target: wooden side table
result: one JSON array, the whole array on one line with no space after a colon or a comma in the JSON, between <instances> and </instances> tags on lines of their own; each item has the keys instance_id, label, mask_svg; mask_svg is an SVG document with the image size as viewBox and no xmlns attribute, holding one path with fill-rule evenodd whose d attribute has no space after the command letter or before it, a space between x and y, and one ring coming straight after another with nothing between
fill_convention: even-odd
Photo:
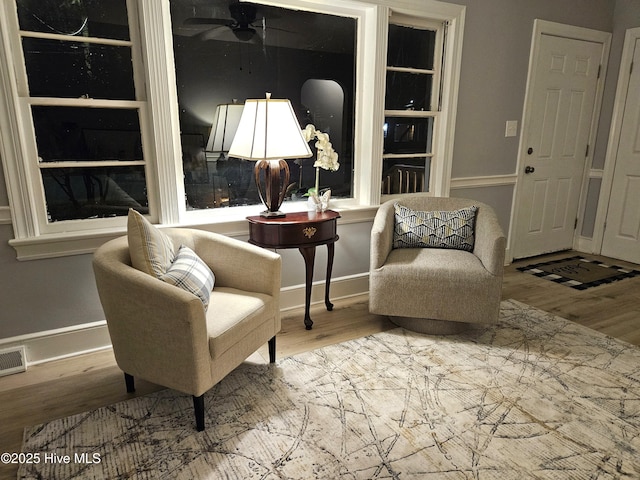
<instances>
[{"instance_id":1,"label":"wooden side table","mask_svg":"<svg viewBox=\"0 0 640 480\"><path fill-rule=\"evenodd\" d=\"M338 240L337 229L337 219L341 216L337 212L330 210L321 213L303 212L287 213L285 217L275 218L256 216L247 217L249 224L250 243L266 248L298 248L305 261L306 282L305 291L305 312L304 323L307 330L312 328L313 322L310 317L310 305L316 246L326 244L328 253L325 294L325 306L330 312L334 306L329 300L330 283L334 254L334 244Z\"/></svg>"}]
</instances>

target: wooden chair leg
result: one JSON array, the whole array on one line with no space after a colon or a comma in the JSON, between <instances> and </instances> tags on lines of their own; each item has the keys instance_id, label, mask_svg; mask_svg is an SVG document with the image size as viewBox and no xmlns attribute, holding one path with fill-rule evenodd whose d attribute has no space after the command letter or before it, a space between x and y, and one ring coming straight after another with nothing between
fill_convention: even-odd
<instances>
[{"instance_id":1,"label":"wooden chair leg","mask_svg":"<svg viewBox=\"0 0 640 480\"><path fill-rule=\"evenodd\" d=\"M276 357L276 336L274 336L268 341L269 355L270 363L275 363Z\"/></svg>"},{"instance_id":2,"label":"wooden chair leg","mask_svg":"<svg viewBox=\"0 0 640 480\"><path fill-rule=\"evenodd\" d=\"M204 394L197 397L193 395L193 400L196 422L196 427L197 431L203 431L205 428L205 421L204 414L205 416L204 405Z\"/></svg>"},{"instance_id":3,"label":"wooden chair leg","mask_svg":"<svg viewBox=\"0 0 640 480\"><path fill-rule=\"evenodd\" d=\"M126 387L127 393L131 393L135 392L135 387L134 378L131 374L124 373Z\"/></svg>"}]
</instances>

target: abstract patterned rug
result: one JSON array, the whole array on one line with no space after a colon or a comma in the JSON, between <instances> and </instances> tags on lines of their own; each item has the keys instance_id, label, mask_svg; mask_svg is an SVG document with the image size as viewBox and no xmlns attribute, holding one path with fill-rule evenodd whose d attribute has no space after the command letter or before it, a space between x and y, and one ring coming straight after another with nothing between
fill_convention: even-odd
<instances>
[{"instance_id":1,"label":"abstract patterned rug","mask_svg":"<svg viewBox=\"0 0 640 480\"><path fill-rule=\"evenodd\" d=\"M580 290L585 290L585 289L640 275L640 271L625 267L606 264L599 261L578 256L571 257L525 266L516 269L522 272L527 273Z\"/></svg>"},{"instance_id":2,"label":"abstract patterned rug","mask_svg":"<svg viewBox=\"0 0 640 480\"><path fill-rule=\"evenodd\" d=\"M167 479L493 479L603 479L640 478L640 349L510 299L502 303L500 322L492 327L477 327L456 336L428 336L397 329L279 360L275 365L244 363L206 395L207 430L199 433L194 430L191 397L167 390L26 429L23 453L39 453L40 462L22 465L17 478L78 479L100 478ZM68 464L44 460L44 453L70 457Z\"/></svg>"}]
</instances>

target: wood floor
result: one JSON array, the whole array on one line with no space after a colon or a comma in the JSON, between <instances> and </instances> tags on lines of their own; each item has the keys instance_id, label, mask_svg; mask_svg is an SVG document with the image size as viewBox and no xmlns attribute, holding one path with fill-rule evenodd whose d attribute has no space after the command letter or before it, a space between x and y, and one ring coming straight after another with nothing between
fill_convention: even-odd
<instances>
[{"instance_id":1,"label":"wood floor","mask_svg":"<svg viewBox=\"0 0 640 480\"><path fill-rule=\"evenodd\" d=\"M0 378L0 452L20 452L24 427L96 408L157 390L162 388L141 380L136 381L136 394L126 394L122 371L117 368L111 349L100 352L30 367L27 372ZM503 290L503 299L514 299L597 330L609 335L640 346L640 276L630 279L580 291L517 271L516 267L567 256L567 252L516 262L506 268ZM283 328L277 339L277 354L279 358L364 336L395 327L385 318L369 314L365 296L336 302L333 312L326 312L321 304L312 308L313 330L305 331L301 311L293 311L283 315ZM17 465L0 465L0 479L16 478ZM267 362L268 354L266 345L249 359L253 361ZM638 269L640 266L596 256L589 257Z\"/></svg>"}]
</instances>

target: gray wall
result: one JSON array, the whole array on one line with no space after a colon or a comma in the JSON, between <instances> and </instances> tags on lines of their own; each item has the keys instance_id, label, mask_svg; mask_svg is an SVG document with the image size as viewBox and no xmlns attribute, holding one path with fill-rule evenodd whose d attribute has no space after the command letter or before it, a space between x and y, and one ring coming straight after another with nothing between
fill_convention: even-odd
<instances>
[{"instance_id":1,"label":"gray wall","mask_svg":"<svg viewBox=\"0 0 640 480\"><path fill-rule=\"evenodd\" d=\"M529 57L534 20L539 19L611 32L613 27L613 2L609 0L575 0L559 2L555 0L456 0L452 2L467 5L465 24L463 55L452 178L515 173L519 137L504 138L506 120L517 120L521 126Z\"/></svg>"},{"instance_id":2,"label":"gray wall","mask_svg":"<svg viewBox=\"0 0 640 480\"><path fill-rule=\"evenodd\" d=\"M533 23L535 18L614 32L614 37L594 165L603 166L624 29L640 25L640 3L636 0L550 0L452 0L467 6L453 170L453 178L515 173L518 138L504 138L505 120L521 120ZM0 225L0 339L35 332L103 320L94 284L90 255L22 262L15 260L15 252L7 243L13 235L11 225ZM340 240L336 246L334 278L368 271L368 237L370 222L340 226ZM454 190L451 196L470 196L494 206L506 231L512 204L513 190L511 186ZM303 262L296 251L284 251L284 287L303 283ZM323 278L325 251L320 247L316 260L316 279ZM5 185L0 182L0 207L8 205Z\"/></svg>"},{"instance_id":3,"label":"gray wall","mask_svg":"<svg viewBox=\"0 0 640 480\"><path fill-rule=\"evenodd\" d=\"M452 178L459 178L516 173L519 140L527 78L529 57L534 19L540 19L614 33L605 89L601 119L595 146L593 168L603 168L624 32L629 26L640 25L640 2L632 0L618 0L615 4L609 0L577 0L562 2L551 0L494 0L481 2L470 0L451 0L467 6L463 55ZM504 229L508 232L513 196L513 188L499 187L452 189L451 196L467 196L489 204L497 209ZM588 199L582 233L589 238L593 233L600 182L589 183ZM506 120L518 120L518 136L506 138L504 133Z\"/></svg>"},{"instance_id":4,"label":"gray wall","mask_svg":"<svg viewBox=\"0 0 640 480\"><path fill-rule=\"evenodd\" d=\"M81 255L26 262L18 262L15 258L15 251L7 242L13 235L11 225L0 225L0 315L0 339L22 334L65 327L105 319L98 300L91 267L91 255Z\"/></svg>"}]
</instances>

